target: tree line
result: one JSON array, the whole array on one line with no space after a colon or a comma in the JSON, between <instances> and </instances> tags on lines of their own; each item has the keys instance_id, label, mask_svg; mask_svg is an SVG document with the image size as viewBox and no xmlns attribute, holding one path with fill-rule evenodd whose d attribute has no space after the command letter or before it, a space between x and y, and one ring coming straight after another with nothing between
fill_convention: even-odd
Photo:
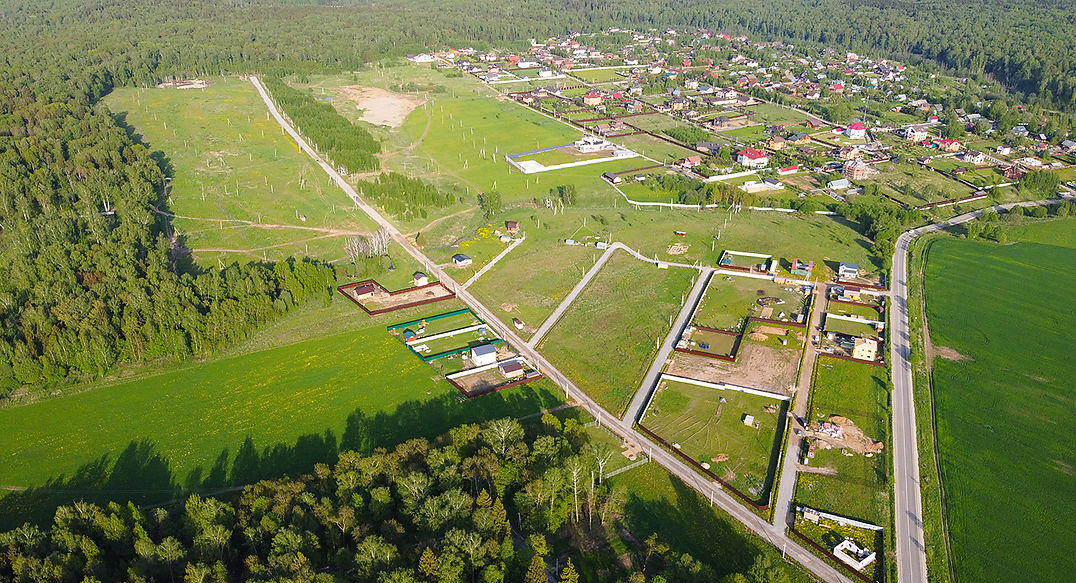
<instances>
[{"instance_id":1,"label":"tree line","mask_svg":"<svg viewBox=\"0 0 1076 583\"><path fill-rule=\"evenodd\" d=\"M497 583L508 581L577 583L584 572L594 576L597 568L571 542L586 536L597 554L624 516L628 497L625 487L602 480L613 454L611 447L590 442L579 423L545 414L541 423L527 426L507 417L479 425L462 425L433 440L411 439L390 450L378 449L368 453L342 452L333 465L319 463L302 476L257 482L229 499L192 495L178 505L147 508L113 502L104 507L85 502L59 507L47 529L29 523L0 535L0 579L15 582L32 581L79 582L124 580L143 581L221 583L228 581ZM604 563L601 567L633 583L700 582L762 583L787 581L783 569L767 555L761 555L745 574L725 573L722 579L711 567L663 542L656 533L639 533L647 538L633 547L630 569Z\"/></svg>"},{"instance_id":2,"label":"tree line","mask_svg":"<svg viewBox=\"0 0 1076 583\"><path fill-rule=\"evenodd\" d=\"M378 170L379 163L375 155L381 151L380 144L369 132L343 118L332 105L316 99L306 92L289 86L279 78L267 77L263 82L277 104L293 123L321 149L327 152L328 156L343 173Z\"/></svg>"},{"instance_id":3,"label":"tree line","mask_svg":"<svg viewBox=\"0 0 1076 583\"><path fill-rule=\"evenodd\" d=\"M427 208L442 208L455 203L455 197L452 193L439 191L435 186L425 181L394 172L385 172L371 181L360 181L357 186L361 194L377 203L389 213L407 219L418 217L427 218Z\"/></svg>"}]
</instances>

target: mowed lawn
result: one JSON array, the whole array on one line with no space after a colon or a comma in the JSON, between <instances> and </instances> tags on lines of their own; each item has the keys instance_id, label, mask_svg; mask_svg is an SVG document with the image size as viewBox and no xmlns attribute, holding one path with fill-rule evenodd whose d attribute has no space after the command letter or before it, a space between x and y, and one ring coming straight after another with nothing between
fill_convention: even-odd
<instances>
[{"instance_id":1,"label":"mowed lawn","mask_svg":"<svg viewBox=\"0 0 1076 583\"><path fill-rule=\"evenodd\" d=\"M888 528L890 523L890 489L887 471L888 442L886 437L889 414L889 395L885 368L832 358L819 357L814 375L810 408L807 420L812 423L836 415L848 418L860 428L869 438L887 443L883 453L869 458L862 455L844 456L838 449L828 450L818 449L810 465L816 467L830 467L837 471L836 476L802 473L797 481L796 500L811 507L864 520Z\"/></svg>"},{"instance_id":2,"label":"mowed lawn","mask_svg":"<svg viewBox=\"0 0 1076 583\"><path fill-rule=\"evenodd\" d=\"M103 102L135 132L151 151L161 152L166 174L173 178L163 209L180 216L172 222L186 247L193 250L196 262L216 265L216 259L247 261L251 258L277 260L304 254L324 259L342 258L344 235L331 230L365 232L376 230L371 220L353 206L341 190L329 184L327 176L282 132L275 120L267 119L267 108L251 84L236 77L213 78L210 86L203 90L116 88Z\"/></svg>"},{"instance_id":3,"label":"mowed lawn","mask_svg":"<svg viewBox=\"0 0 1076 583\"><path fill-rule=\"evenodd\" d=\"M7 436L0 448L0 486L45 487L74 491L44 502L30 494L8 493L0 499L0 527L9 528L27 518L48 518L52 506L80 497L159 502L173 498L176 488L203 491L285 474L309 473L316 461L333 461L339 449L366 451L421 436L434 437L457 425L505 415L522 416L562 403L558 391L523 386L462 403L456 390L385 330L386 316L372 320L346 299L324 309L297 315L323 322L318 327L297 319L276 324L251 339L249 350L208 362L174 368L158 374L24 406L0 409L0 423ZM361 327L349 330L336 319L359 318ZM304 339L293 344L265 348L294 335ZM402 321L417 316L414 310L399 315Z\"/></svg>"},{"instance_id":4,"label":"mowed lawn","mask_svg":"<svg viewBox=\"0 0 1076 583\"><path fill-rule=\"evenodd\" d=\"M1076 274L1068 267L1076 263L1075 220L1067 219L1024 226L1012 233L1014 238L1022 236L1044 243L1021 242L1009 246L943 239L931 245L926 265L926 305L933 344L957 351L969 360L934 360L934 375L939 448L954 567L958 578L965 581L1066 581L1076 569L1076 559L1070 551L1076 543L1076 477L1076 454L1071 444L1076 415L1073 387L1072 331L1076 326L1071 290L1076 289Z\"/></svg>"},{"instance_id":5,"label":"mowed lawn","mask_svg":"<svg viewBox=\"0 0 1076 583\"><path fill-rule=\"evenodd\" d=\"M776 468L779 440L782 435L787 402L730 390L719 390L680 382L664 381L642 419L642 424L667 442L680 445L680 450L700 463L708 463L712 472L755 500L766 501L772 481L771 471ZM758 427L745 425L744 415L751 415Z\"/></svg>"},{"instance_id":6,"label":"mowed lawn","mask_svg":"<svg viewBox=\"0 0 1076 583\"><path fill-rule=\"evenodd\" d=\"M694 270L672 268L664 270L618 251L609 260L540 343L538 348L563 372L606 409L617 414L625 410L657 352L657 343L663 341L669 330L669 317L678 313L681 306L681 297L689 292Z\"/></svg>"}]
</instances>

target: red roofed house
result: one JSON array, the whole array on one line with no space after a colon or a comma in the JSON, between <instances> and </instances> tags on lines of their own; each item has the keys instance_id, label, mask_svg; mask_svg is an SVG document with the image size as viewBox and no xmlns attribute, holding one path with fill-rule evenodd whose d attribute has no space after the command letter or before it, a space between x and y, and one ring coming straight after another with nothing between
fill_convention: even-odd
<instances>
[{"instance_id":1,"label":"red roofed house","mask_svg":"<svg viewBox=\"0 0 1076 583\"><path fill-rule=\"evenodd\" d=\"M689 168L697 166L701 164L702 160L701 156L696 155L694 156L689 156L685 158L681 161L681 166L685 168Z\"/></svg>"},{"instance_id":2,"label":"red roofed house","mask_svg":"<svg viewBox=\"0 0 1076 583\"><path fill-rule=\"evenodd\" d=\"M837 82L830 85L828 90L832 93L843 93L845 88L842 83Z\"/></svg>"},{"instance_id":3,"label":"red roofed house","mask_svg":"<svg viewBox=\"0 0 1076 583\"><path fill-rule=\"evenodd\" d=\"M846 130L846 134L848 138L857 140L866 138L865 126L862 123L854 122L849 124Z\"/></svg>"},{"instance_id":4,"label":"red roofed house","mask_svg":"<svg viewBox=\"0 0 1076 583\"><path fill-rule=\"evenodd\" d=\"M513 64L517 64L520 60L520 57L517 55L512 55L508 56L508 62Z\"/></svg>"},{"instance_id":5,"label":"red roofed house","mask_svg":"<svg viewBox=\"0 0 1076 583\"><path fill-rule=\"evenodd\" d=\"M520 229L520 223L517 221L506 221L506 228L507 232L512 233L517 233Z\"/></svg>"},{"instance_id":6,"label":"red roofed house","mask_svg":"<svg viewBox=\"0 0 1076 583\"><path fill-rule=\"evenodd\" d=\"M798 171L799 169L797 165L792 165L794 166L789 166L781 168L777 171L779 175L786 175L794 173Z\"/></svg>"},{"instance_id":7,"label":"red roofed house","mask_svg":"<svg viewBox=\"0 0 1076 583\"><path fill-rule=\"evenodd\" d=\"M766 167L769 161L767 153L761 150L751 148L747 148L737 153L737 157L736 161L741 165L746 167L758 169Z\"/></svg>"},{"instance_id":8,"label":"red roofed house","mask_svg":"<svg viewBox=\"0 0 1076 583\"><path fill-rule=\"evenodd\" d=\"M591 91L584 96L583 101L584 105L591 106L595 106L601 104L603 100L602 96L596 92Z\"/></svg>"},{"instance_id":9,"label":"red roofed house","mask_svg":"<svg viewBox=\"0 0 1076 583\"><path fill-rule=\"evenodd\" d=\"M945 138L937 140L936 142L941 150L949 152L955 152L960 150L962 144L959 141Z\"/></svg>"}]
</instances>

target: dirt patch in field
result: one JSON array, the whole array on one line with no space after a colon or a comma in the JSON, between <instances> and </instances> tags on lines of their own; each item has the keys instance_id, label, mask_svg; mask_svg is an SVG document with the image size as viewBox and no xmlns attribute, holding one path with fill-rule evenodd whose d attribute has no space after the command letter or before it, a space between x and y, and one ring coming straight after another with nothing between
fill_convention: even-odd
<instances>
[{"instance_id":1,"label":"dirt patch in field","mask_svg":"<svg viewBox=\"0 0 1076 583\"><path fill-rule=\"evenodd\" d=\"M851 420L842 416L832 415L825 420L833 426L839 426L841 432L838 436L829 431L825 431L821 423L815 424L806 431L807 435L825 444L825 449L834 448L849 449L859 454L868 456L882 452L884 448L884 444L869 437Z\"/></svg>"},{"instance_id":2,"label":"dirt patch in field","mask_svg":"<svg viewBox=\"0 0 1076 583\"><path fill-rule=\"evenodd\" d=\"M954 349L947 347L934 345L934 349L936 356L953 361L967 361L974 360L970 357L962 354Z\"/></svg>"},{"instance_id":3,"label":"dirt patch in field","mask_svg":"<svg viewBox=\"0 0 1076 583\"><path fill-rule=\"evenodd\" d=\"M395 128L400 126L411 112L425 102L421 97L391 92L378 88L355 86L338 87L341 97L355 103L357 108L363 111L360 120L377 125L383 125Z\"/></svg>"},{"instance_id":4,"label":"dirt patch in field","mask_svg":"<svg viewBox=\"0 0 1076 583\"><path fill-rule=\"evenodd\" d=\"M798 352L794 350L776 348L749 342L741 343L740 351L736 363L681 353L676 353L668 370L669 374L711 382L722 382L784 394L791 394L791 389L794 385L798 360Z\"/></svg>"},{"instance_id":5,"label":"dirt patch in field","mask_svg":"<svg viewBox=\"0 0 1076 583\"><path fill-rule=\"evenodd\" d=\"M163 89L203 89L211 86L209 81L198 79L192 80L181 80L162 83L159 84L155 87Z\"/></svg>"}]
</instances>

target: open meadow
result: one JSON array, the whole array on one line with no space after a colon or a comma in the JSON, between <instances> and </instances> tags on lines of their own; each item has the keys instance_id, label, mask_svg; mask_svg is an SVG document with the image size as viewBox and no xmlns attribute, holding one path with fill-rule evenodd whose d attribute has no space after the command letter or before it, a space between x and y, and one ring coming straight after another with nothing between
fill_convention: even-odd
<instances>
[{"instance_id":1,"label":"open meadow","mask_svg":"<svg viewBox=\"0 0 1076 583\"><path fill-rule=\"evenodd\" d=\"M729 390L721 390L670 380L660 382L658 389L640 423L697 461L710 466L710 471L755 500L767 502L779 456L787 402L781 400ZM750 426L744 421L748 415L753 418Z\"/></svg>"},{"instance_id":2,"label":"open meadow","mask_svg":"<svg viewBox=\"0 0 1076 583\"><path fill-rule=\"evenodd\" d=\"M0 409L0 422L9 436L0 447L0 484L31 491L8 491L0 500L0 517L48 519L56 505L78 498L104 500L132 498L143 504L169 501L184 491L213 491L266 478L309 472L314 462L331 462L341 450L366 451L421 436L434 437L459 424L506 415L522 416L562 403L562 397L545 384L519 387L460 403L459 392L384 329L386 325L460 307L454 300L371 318L344 297L336 297L330 306L302 309L267 327L228 352L207 361L140 371L140 376L98 385L78 394ZM0 519L0 528L16 527Z\"/></svg>"},{"instance_id":3,"label":"open meadow","mask_svg":"<svg viewBox=\"0 0 1076 583\"><path fill-rule=\"evenodd\" d=\"M158 163L172 181L160 210L177 215L172 224L180 244L191 251L197 264L216 265L216 261L277 260L306 255L329 261L344 256L343 245L346 236L376 231L373 222L356 208L298 148L267 115L266 106L250 83L236 77L214 78L206 89L117 88L103 100L105 105L158 156Z\"/></svg>"},{"instance_id":4,"label":"open meadow","mask_svg":"<svg viewBox=\"0 0 1076 583\"><path fill-rule=\"evenodd\" d=\"M1076 460L1071 444L1072 428L1076 422L1076 403L1073 399L1071 343L1076 314L1071 307L1071 291L1076 285L1076 274L1062 266L1076 264L1076 222L1071 218L1024 224L1009 231L1012 239L1022 241L1010 246L941 238L930 245L926 263L925 298L930 334L936 356L933 361L935 407L943 489L955 574L961 581L1065 580L1076 567L1071 549L1075 542L1072 526L1076 519L1074 468Z\"/></svg>"},{"instance_id":5,"label":"open meadow","mask_svg":"<svg viewBox=\"0 0 1076 583\"><path fill-rule=\"evenodd\" d=\"M672 268L663 270L618 251L609 260L539 344L538 348L563 372L606 409L618 415L628 406L657 350L656 343L663 341L669 327L669 320L681 308L681 297L689 291L694 270Z\"/></svg>"}]
</instances>

